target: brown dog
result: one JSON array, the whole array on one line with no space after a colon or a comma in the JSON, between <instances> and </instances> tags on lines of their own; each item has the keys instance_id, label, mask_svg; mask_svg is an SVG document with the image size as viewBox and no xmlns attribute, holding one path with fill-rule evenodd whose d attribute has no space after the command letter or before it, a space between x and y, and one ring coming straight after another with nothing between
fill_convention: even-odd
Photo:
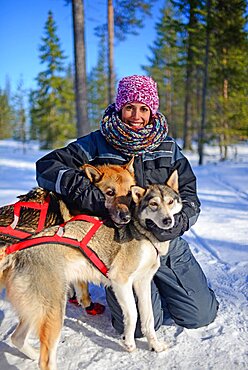
<instances>
[{"instance_id":1,"label":"brown dog","mask_svg":"<svg viewBox=\"0 0 248 370\"><path fill-rule=\"evenodd\" d=\"M86 164L81 167L85 172L91 182L101 190L105 197L105 205L109 212L110 217L115 224L125 224L130 221L131 216L128 203L131 199L130 187L135 184L133 164L133 157L128 163L122 166L116 165L104 165L96 167ZM36 187L24 195L18 197L21 202L36 202L42 205L49 194L50 200L44 224L44 228L63 223L69 220L75 212L69 210L58 194L53 193L41 188ZM20 213L20 217L16 226L16 229L34 234L38 226L40 215L38 210L31 208L23 207ZM14 209L13 205L8 205L0 208L0 226L8 226L14 223ZM92 304L88 289L87 282L82 282L79 287L81 296L77 295L79 300L79 304L86 308L91 306ZM10 245L19 241L20 239L0 232L0 248Z\"/></svg>"}]
</instances>

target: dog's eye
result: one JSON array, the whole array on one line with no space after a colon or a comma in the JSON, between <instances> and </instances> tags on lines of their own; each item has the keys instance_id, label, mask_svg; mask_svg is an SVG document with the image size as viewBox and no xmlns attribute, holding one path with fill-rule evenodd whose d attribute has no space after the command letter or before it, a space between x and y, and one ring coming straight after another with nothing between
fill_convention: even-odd
<instances>
[{"instance_id":1,"label":"dog's eye","mask_svg":"<svg viewBox=\"0 0 248 370\"><path fill-rule=\"evenodd\" d=\"M128 191L127 196L131 196L132 194L132 192L130 191Z\"/></svg>"},{"instance_id":2,"label":"dog's eye","mask_svg":"<svg viewBox=\"0 0 248 370\"><path fill-rule=\"evenodd\" d=\"M109 189L106 193L106 195L111 196L111 197L115 195L115 191L113 189Z\"/></svg>"},{"instance_id":3,"label":"dog's eye","mask_svg":"<svg viewBox=\"0 0 248 370\"><path fill-rule=\"evenodd\" d=\"M158 203L154 201L151 201L150 204L151 207L158 207Z\"/></svg>"},{"instance_id":4,"label":"dog's eye","mask_svg":"<svg viewBox=\"0 0 248 370\"><path fill-rule=\"evenodd\" d=\"M173 199L171 199L168 201L168 205L172 205L174 203Z\"/></svg>"}]
</instances>

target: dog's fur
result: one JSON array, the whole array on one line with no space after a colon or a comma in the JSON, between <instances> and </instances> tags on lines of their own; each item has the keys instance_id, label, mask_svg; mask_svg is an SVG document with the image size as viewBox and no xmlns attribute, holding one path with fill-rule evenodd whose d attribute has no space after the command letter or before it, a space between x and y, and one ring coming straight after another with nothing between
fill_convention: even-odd
<instances>
[{"instance_id":1,"label":"dog's fur","mask_svg":"<svg viewBox=\"0 0 248 370\"><path fill-rule=\"evenodd\" d=\"M7 256L0 264L0 269L2 273L2 282L6 287L8 297L18 314L20 320L17 328L12 336L12 342L24 353L32 359L38 359L41 370L56 370L56 351L63 322L67 290L70 283L74 283L83 279L98 284L111 285L123 312L125 329L124 334L124 345L128 351L133 351L135 347L134 334L137 317L137 311L133 293L133 287L138 298L138 306L141 319L142 332L147 337L149 348L159 352L166 349L166 345L158 341L154 329L154 323L151 300L151 280L160 263L159 255L167 254L169 242L159 242L145 227L146 219L151 219L160 227L164 229L173 226L174 214L180 212L182 205L178 192L177 172L174 172L168 181L166 186L152 185L145 189L136 186L132 187L132 197L135 204L135 208L132 221L121 229L122 241L116 235L119 231L103 224L88 244L99 256L109 269L108 278L102 275L84 256L79 250L57 243L45 246L37 245L29 249L23 250ZM73 221L65 225L64 235L78 240L82 239L91 226L87 222ZM39 337L40 343L40 353L28 344L28 338L31 331ZM57 227L52 227L43 231L39 235L52 235L57 232ZM132 240L125 241L125 235L134 235ZM167 223L170 218L172 223Z\"/></svg>"},{"instance_id":2,"label":"dog's fur","mask_svg":"<svg viewBox=\"0 0 248 370\"><path fill-rule=\"evenodd\" d=\"M111 219L116 223L121 225L130 221L131 215L129 209L129 203L132 196L127 197L130 191L131 186L135 184L133 164L133 157L128 163L122 166L110 165L103 165L96 167L87 164L83 165L80 169L84 170L86 175L92 183L101 190L105 197L105 205L109 212ZM45 228L66 222L74 215L79 212L73 210L69 210L58 194L51 192L37 186L26 194L17 197L23 202L36 202L42 204L48 195L50 196L50 201L44 225ZM37 209L22 207L20 217L16 229L34 234L37 227L40 215L40 213ZM0 208L0 226L8 226L12 224L14 220L14 209L13 205L8 205ZM78 301L83 307L87 307L91 305L91 299L88 290L88 284L83 281L80 285L80 290L81 296L78 295ZM12 236L0 233L0 249L17 242L21 240Z\"/></svg>"}]
</instances>

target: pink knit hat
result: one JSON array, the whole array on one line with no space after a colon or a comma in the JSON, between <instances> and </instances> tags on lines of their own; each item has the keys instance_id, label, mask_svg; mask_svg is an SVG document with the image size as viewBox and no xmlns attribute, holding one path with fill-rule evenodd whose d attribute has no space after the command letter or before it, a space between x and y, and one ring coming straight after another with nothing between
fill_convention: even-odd
<instances>
[{"instance_id":1,"label":"pink knit hat","mask_svg":"<svg viewBox=\"0 0 248 370\"><path fill-rule=\"evenodd\" d=\"M156 115L159 105L159 100L157 88L157 83L150 77L144 76L135 75L126 77L120 80L118 87L115 105L117 111L120 111L125 104L135 102L142 103L146 105L151 109L152 115Z\"/></svg>"}]
</instances>

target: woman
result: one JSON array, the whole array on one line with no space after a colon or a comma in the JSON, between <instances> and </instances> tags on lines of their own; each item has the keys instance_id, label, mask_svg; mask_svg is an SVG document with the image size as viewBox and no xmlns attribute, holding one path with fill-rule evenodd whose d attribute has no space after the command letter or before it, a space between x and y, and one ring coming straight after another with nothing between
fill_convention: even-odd
<instances>
[{"instance_id":1,"label":"woman","mask_svg":"<svg viewBox=\"0 0 248 370\"><path fill-rule=\"evenodd\" d=\"M163 184L172 172L177 169L179 177L179 189L183 204L183 209L176 217L175 226L169 230L162 230L150 223L149 228L160 241L171 240L168 255L161 257L161 266L154 277L152 284L152 299L156 330L160 327L164 319L170 315L178 325L188 328L197 328L208 324L215 319L218 307L218 303L212 290L208 288L206 277L191 252L188 243L180 236L196 222L200 211L200 203L196 193L196 179L189 163L174 140L167 136L167 125L166 118L158 112L159 100L157 85L151 77L133 75L124 78L119 82L116 101L107 108L100 123L100 129L78 139L64 148L56 150L37 161L37 180L40 187L60 193L70 208L104 217L107 216L102 193L84 177L83 172L77 169L84 163L90 163L94 165L99 165L104 163L123 164L129 161L131 155L135 155L134 167L137 184L144 187L153 183ZM121 310L111 289L106 289L107 300L111 311L113 325L119 333L123 332L123 320ZM141 336L140 325L138 320L136 331L136 337Z\"/></svg>"}]
</instances>

